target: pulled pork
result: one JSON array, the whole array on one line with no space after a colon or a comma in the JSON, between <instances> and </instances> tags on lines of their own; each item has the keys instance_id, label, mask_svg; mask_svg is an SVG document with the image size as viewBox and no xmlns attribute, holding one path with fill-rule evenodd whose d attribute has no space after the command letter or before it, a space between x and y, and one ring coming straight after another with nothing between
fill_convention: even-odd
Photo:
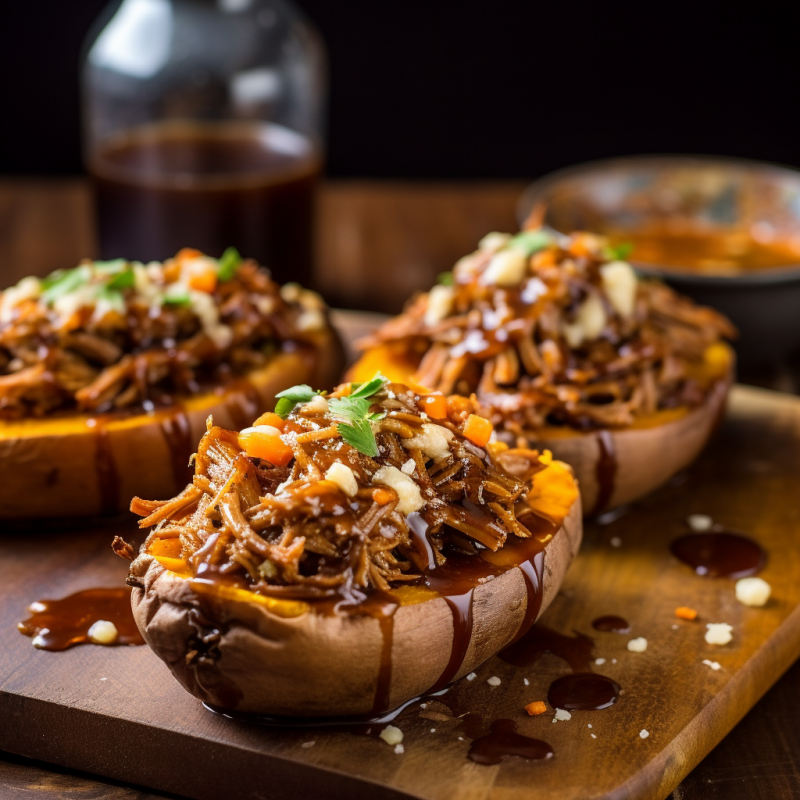
<instances>
[{"instance_id":1,"label":"pulled pork","mask_svg":"<svg viewBox=\"0 0 800 800\"><path fill-rule=\"evenodd\" d=\"M418 581L426 570L441 566L454 551L473 555L484 549L498 551L510 536L548 541L577 497L577 487L567 467L531 450L515 450L498 443L480 447L462 434L469 419L461 401L448 407L443 396L437 396L446 416L435 420L420 411L425 399L406 386L380 381L365 402L373 444L348 435L360 423L336 405L336 398L349 396L351 385L344 385L327 398L320 395L297 405L283 421L274 414L265 415L239 434L210 425L197 451L194 480L179 496L161 503L135 499L130 509L143 517L140 527L155 526L141 549L143 553L169 553L184 560L191 575L216 580L226 579L265 595L310 598L341 597ZM282 447L289 447L288 460L281 467L251 454L266 444L274 449L278 463ZM545 518L550 534L542 535Z\"/></svg>"},{"instance_id":2,"label":"pulled pork","mask_svg":"<svg viewBox=\"0 0 800 800\"><path fill-rule=\"evenodd\" d=\"M231 375L243 374L266 364L272 354L288 341L303 342L328 325L320 297L291 284L281 288L254 261L244 261L231 249L219 261L187 248L165 263L86 262L73 270L60 271L42 280L30 277L0 294L0 418L39 417L60 411L103 412L121 409L146 407L151 403L168 402L173 395L194 393Z\"/></svg>"},{"instance_id":3,"label":"pulled pork","mask_svg":"<svg viewBox=\"0 0 800 800\"><path fill-rule=\"evenodd\" d=\"M444 284L411 299L404 312L359 344L371 366L385 359L387 373L444 392L472 397L478 412L515 434L549 425L566 425L579 429L627 427L640 417L671 407L701 405L714 383L727 376L732 365L723 340L737 334L730 321L710 308L701 307L655 280L638 280L630 265L616 258L603 239L583 232L560 238L538 229L515 235L489 234L475 253L460 260Z\"/></svg>"}]
</instances>

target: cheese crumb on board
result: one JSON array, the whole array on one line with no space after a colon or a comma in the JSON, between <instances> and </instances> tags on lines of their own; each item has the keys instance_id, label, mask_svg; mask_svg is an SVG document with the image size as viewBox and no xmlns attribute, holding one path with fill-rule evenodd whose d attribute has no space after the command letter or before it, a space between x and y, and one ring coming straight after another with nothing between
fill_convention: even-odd
<instances>
[{"instance_id":1,"label":"cheese crumb on board","mask_svg":"<svg viewBox=\"0 0 800 800\"><path fill-rule=\"evenodd\" d=\"M404 752L404 746L401 744L397 744L394 749L395 754L403 754Z\"/></svg>"},{"instance_id":2,"label":"cheese crumb on board","mask_svg":"<svg viewBox=\"0 0 800 800\"><path fill-rule=\"evenodd\" d=\"M712 670L716 671L721 669L721 665L718 662L705 659L701 662L705 665L709 666Z\"/></svg>"},{"instance_id":3,"label":"cheese crumb on board","mask_svg":"<svg viewBox=\"0 0 800 800\"><path fill-rule=\"evenodd\" d=\"M713 524L713 520L710 516L701 514L692 514L687 519L687 523L690 529L695 532L702 532L710 530Z\"/></svg>"},{"instance_id":4,"label":"cheese crumb on board","mask_svg":"<svg viewBox=\"0 0 800 800\"><path fill-rule=\"evenodd\" d=\"M476 673L472 672L466 676L466 680L471 681L472 681L477 677Z\"/></svg>"},{"instance_id":5,"label":"cheese crumb on board","mask_svg":"<svg viewBox=\"0 0 800 800\"><path fill-rule=\"evenodd\" d=\"M725 645L732 641L732 626L725 623L707 623L707 631L705 635L705 640L708 644L717 645Z\"/></svg>"},{"instance_id":6,"label":"cheese crumb on board","mask_svg":"<svg viewBox=\"0 0 800 800\"><path fill-rule=\"evenodd\" d=\"M501 679L496 676L495 676L488 678L487 683L492 686L499 686L501 683Z\"/></svg>"},{"instance_id":7,"label":"cheese crumb on board","mask_svg":"<svg viewBox=\"0 0 800 800\"><path fill-rule=\"evenodd\" d=\"M627 643L627 649L632 652L643 652L647 650L648 643L646 638L642 637L638 637L631 640Z\"/></svg>"},{"instance_id":8,"label":"cheese crumb on board","mask_svg":"<svg viewBox=\"0 0 800 800\"><path fill-rule=\"evenodd\" d=\"M566 721L570 720L572 716L570 712L564 709L556 709L554 721Z\"/></svg>"},{"instance_id":9,"label":"cheese crumb on board","mask_svg":"<svg viewBox=\"0 0 800 800\"><path fill-rule=\"evenodd\" d=\"M600 666L606 663L606 659L604 658L598 658L594 661L596 665Z\"/></svg>"},{"instance_id":10,"label":"cheese crumb on board","mask_svg":"<svg viewBox=\"0 0 800 800\"><path fill-rule=\"evenodd\" d=\"M118 636L118 631L113 622L102 620L98 620L88 629L88 636L91 642L96 644L107 645L111 644L117 640Z\"/></svg>"},{"instance_id":11,"label":"cheese crumb on board","mask_svg":"<svg viewBox=\"0 0 800 800\"><path fill-rule=\"evenodd\" d=\"M746 577L737 581L735 587L735 595L737 600L745 605L753 607L761 607L765 605L769 599L771 592L771 587L769 583L758 577Z\"/></svg>"},{"instance_id":12,"label":"cheese crumb on board","mask_svg":"<svg viewBox=\"0 0 800 800\"><path fill-rule=\"evenodd\" d=\"M640 738L644 739L648 738L650 734L649 733L646 729L642 729L639 734Z\"/></svg>"},{"instance_id":13,"label":"cheese crumb on board","mask_svg":"<svg viewBox=\"0 0 800 800\"><path fill-rule=\"evenodd\" d=\"M391 745L398 745L403 739L403 732L395 726L389 725L378 735L388 744Z\"/></svg>"}]
</instances>

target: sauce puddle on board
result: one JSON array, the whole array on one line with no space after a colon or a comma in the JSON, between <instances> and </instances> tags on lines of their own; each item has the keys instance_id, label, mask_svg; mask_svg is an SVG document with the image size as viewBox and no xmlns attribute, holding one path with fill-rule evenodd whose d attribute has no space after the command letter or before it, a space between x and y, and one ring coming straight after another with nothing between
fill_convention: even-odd
<instances>
[{"instance_id":1,"label":"sauce puddle on board","mask_svg":"<svg viewBox=\"0 0 800 800\"><path fill-rule=\"evenodd\" d=\"M112 622L117 629L118 635L112 645L143 645L144 641L133 618L130 599L131 591L128 587L91 589L81 591L58 600L44 600L33 603L29 608L32 616L17 625L20 632L33 638L33 643L36 648L52 651L62 651L79 644L90 643L89 630L95 622L102 620Z\"/></svg>"},{"instance_id":2,"label":"sauce puddle on board","mask_svg":"<svg viewBox=\"0 0 800 800\"><path fill-rule=\"evenodd\" d=\"M757 542L743 535L718 528L706 533L690 533L673 541L670 548L673 555L681 561L694 569L697 574L706 577L725 577L735 579L755 575L766 565L767 553Z\"/></svg>"},{"instance_id":3,"label":"sauce puddle on board","mask_svg":"<svg viewBox=\"0 0 800 800\"><path fill-rule=\"evenodd\" d=\"M603 632L612 632L626 634L630 632L631 627L627 620L619 616L611 615L606 615L595 619L592 623L592 627L597 630Z\"/></svg>"},{"instance_id":4,"label":"sauce puddle on board","mask_svg":"<svg viewBox=\"0 0 800 800\"><path fill-rule=\"evenodd\" d=\"M621 689L620 685L608 677L587 672L569 674L558 679L552 683L548 692L548 701L552 707L569 711L582 710L600 710L608 707L616 703Z\"/></svg>"},{"instance_id":5,"label":"sauce puddle on board","mask_svg":"<svg viewBox=\"0 0 800 800\"><path fill-rule=\"evenodd\" d=\"M532 760L542 760L551 758L554 752L551 746L543 741L531 738L518 733L516 723L508 719L499 719L491 724L490 733L473 741L468 754L469 759L479 764L486 765L494 765L498 764L507 757L514 756Z\"/></svg>"}]
</instances>

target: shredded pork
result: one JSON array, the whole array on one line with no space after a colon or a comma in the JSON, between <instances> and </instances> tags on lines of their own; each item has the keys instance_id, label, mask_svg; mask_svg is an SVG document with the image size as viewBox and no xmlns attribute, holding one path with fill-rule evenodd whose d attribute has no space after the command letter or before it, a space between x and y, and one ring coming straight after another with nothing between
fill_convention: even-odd
<instances>
[{"instance_id":1,"label":"shredded pork","mask_svg":"<svg viewBox=\"0 0 800 800\"><path fill-rule=\"evenodd\" d=\"M448 394L473 395L474 406L497 425L517 434L547 425L567 425L580 429L629 426L640 416L671 407L701 405L713 383L731 368L722 340L737 335L731 323L716 311L695 304L656 280L638 280L630 267L608 251L602 239L585 233L557 239L543 231L527 231L515 237L492 233L482 241L480 249L457 264L448 283L411 299L404 312L359 344L367 353L383 347L388 357L413 374L413 381Z\"/></svg>"}]
</instances>

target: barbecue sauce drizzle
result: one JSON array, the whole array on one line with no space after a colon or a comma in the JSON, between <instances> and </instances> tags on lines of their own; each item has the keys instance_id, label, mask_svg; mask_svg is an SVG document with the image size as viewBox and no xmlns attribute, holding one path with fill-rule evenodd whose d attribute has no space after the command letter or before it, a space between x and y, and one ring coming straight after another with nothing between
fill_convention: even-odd
<instances>
[{"instance_id":1,"label":"barbecue sauce drizzle","mask_svg":"<svg viewBox=\"0 0 800 800\"><path fill-rule=\"evenodd\" d=\"M596 440L598 447L598 460L596 466L597 498L591 513L595 516L607 509L614 493L618 466L616 448L612 432L607 430L601 430L596 433Z\"/></svg>"},{"instance_id":2,"label":"barbecue sauce drizzle","mask_svg":"<svg viewBox=\"0 0 800 800\"><path fill-rule=\"evenodd\" d=\"M17 625L20 632L33 638L36 648L53 651L61 651L78 644L90 642L88 631L95 622L102 620L113 622L119 634L113 645L143 645L144 641L136 625L131 608L131 591L127 586L83 590L58 600L44 600L33 603L29 609L31 616Z\"/></svg>"}]
</instances>

